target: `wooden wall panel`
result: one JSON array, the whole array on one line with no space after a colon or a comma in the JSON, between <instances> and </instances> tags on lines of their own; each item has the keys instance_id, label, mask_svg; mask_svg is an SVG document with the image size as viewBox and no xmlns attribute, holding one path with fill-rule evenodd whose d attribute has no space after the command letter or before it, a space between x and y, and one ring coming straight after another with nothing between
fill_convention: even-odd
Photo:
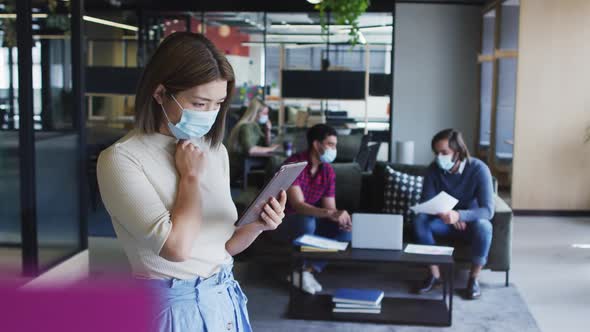
<instances>
[{"instance_id":1,"label":"wooden wall panel","mask_svg":"<svg viewBox=\"0 0 590 332\"><path fill-rule=\"evenodd\" d=\"M514 158L512 196L514 209L527 210L545 210L590 211L590 143L584 144L584 132L590 123L590 0L521 0L520 41L518 63Z\"/></svg>"}]
</instances>

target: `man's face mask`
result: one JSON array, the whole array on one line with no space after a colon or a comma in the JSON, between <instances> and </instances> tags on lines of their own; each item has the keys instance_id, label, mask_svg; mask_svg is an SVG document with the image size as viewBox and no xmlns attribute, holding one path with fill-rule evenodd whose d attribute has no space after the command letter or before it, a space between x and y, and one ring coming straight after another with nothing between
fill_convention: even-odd
<instances>
[{"instance_id":1,"label":"man's face mask","mask_svg":"<svg viewBox=\"0 0 590 332\"><path fill-rule=\"evenodd\" d=\"M182 112L180 121L175 125L171 122L162 104L160 104L168 122L168 127L173 135L180 140L187 140L191 138L201 138L209 132L214 124L220 109L212 111L203 111L191 110L183 108L173 95L171 95L172 98L180 108Z\"/></svg>"}]
</instances>

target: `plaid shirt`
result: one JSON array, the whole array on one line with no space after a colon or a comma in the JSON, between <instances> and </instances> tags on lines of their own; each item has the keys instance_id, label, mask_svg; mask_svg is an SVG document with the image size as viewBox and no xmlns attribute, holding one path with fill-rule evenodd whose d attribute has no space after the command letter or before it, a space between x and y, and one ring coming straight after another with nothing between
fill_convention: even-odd
<instances>
[{"instance_id":1,"label":"plaid shirt","mask_svg":"<svg viewBox=\"0 0 590 332\"><path fill-rule=\"evenodd\" d=\"M332 167L329 163L322 163L313 177L311 173L312 164L307 150L298 154L293 155L286 160L284 164L307 161L309 163L293 183L293 186L300 186L303 193L305 203L315 206L319 206L322 198L327 197L335 197L335 183L336 178L335 173ZM287 202L286 214L294 214L295 212Z\"/></svg>"}]
</instances>

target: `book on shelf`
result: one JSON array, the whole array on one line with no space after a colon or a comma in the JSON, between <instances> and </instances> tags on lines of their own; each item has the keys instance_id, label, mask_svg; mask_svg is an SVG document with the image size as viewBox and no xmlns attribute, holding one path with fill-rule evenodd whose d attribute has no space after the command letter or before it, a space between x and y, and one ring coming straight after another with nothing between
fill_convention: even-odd
<instances>
[{"instance_id":1,"label":"book on shelf","mask_svg":"<svg viewBox=\"0 0 590 332\"><path fill-rule=\"evenodd\" d=\"M381 309L381 304L373 305L365 305L361 304L351 303L335 302L337 303L334 303L334 307L339 308L358 309Z\"/></svg>"},{"instance_id":2,"label":"book on shelf","mask_svg":"<svg viewBox=\"0 0 590 332\"><path fill-rule=\"evenodd\" d=\"M381 313L381 309L363 308L364 309L354 308L339 308L335 307L334 309L333 307L333 313L352 313L373 314L379 314Z\"/></svg>"},{"instance_id":3,"label":"book on shelf","mask_svg":"<svg viewBox=\"0 0 590 332\"><path fill-rule=\"evenodd\" d=\"M375 306L380 304L384 296L384 292L382 290L374 289L366 289L344 288L339 288L334 294L332 300L335 303L346 303L350 304L371 305Z\"/></svg>"}]
</instances>

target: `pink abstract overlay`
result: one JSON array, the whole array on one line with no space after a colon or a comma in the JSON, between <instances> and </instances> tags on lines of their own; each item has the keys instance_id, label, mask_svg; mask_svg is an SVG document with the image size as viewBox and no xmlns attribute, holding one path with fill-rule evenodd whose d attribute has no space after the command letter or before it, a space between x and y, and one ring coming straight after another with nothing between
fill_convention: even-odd
<instances>
[{"instance_id":1,"label":"pink abstract overlay","mask_svg":"<svg viewBox=\"0 0 590 332\"><path fill-rule=\"evenodd\" d=\"M106 280L81 282L67 287L28 290L19 289L8 283L0 284L0 330L8 332L51 331L67 332L72 331L82 331L86 332L103 331L150 331L150 323L155 317L155 294L137 284L127 280Z\"/></svg>"}]
</instances>

